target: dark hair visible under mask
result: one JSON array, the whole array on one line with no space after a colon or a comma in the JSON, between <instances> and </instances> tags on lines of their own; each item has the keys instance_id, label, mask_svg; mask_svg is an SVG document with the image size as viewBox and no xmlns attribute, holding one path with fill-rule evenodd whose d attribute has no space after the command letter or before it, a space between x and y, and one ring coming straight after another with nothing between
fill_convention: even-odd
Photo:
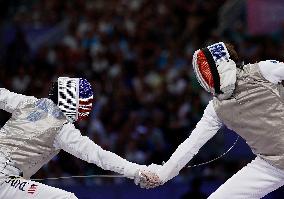
<instances>
[{"instance_id":1,"label":"dark hair visible under mask","mask_svg":"<svg viewBox=\"0 0 284 199\"><path fill-rule=\"evenodd\" d=\"M236 67L240 69L243 69L244 63L244 62L240 60L238 54L235 49L235 46L233 44L229 43L225 43L227 42L224 43L230 55L230 59L231 59L236 63Z\"/></svg>"},{"instance_id":2,"label":"dark hair visible under mask","mask_svg":"<svg viewBox=\"0 0 284 199\"><path fill-rule=\"evenodd\" d=\"M58 82L56 81L55 83L54 81L50 87L48 97L50 99L57 105L58 103Z\"/></svg>"}]
</instances>

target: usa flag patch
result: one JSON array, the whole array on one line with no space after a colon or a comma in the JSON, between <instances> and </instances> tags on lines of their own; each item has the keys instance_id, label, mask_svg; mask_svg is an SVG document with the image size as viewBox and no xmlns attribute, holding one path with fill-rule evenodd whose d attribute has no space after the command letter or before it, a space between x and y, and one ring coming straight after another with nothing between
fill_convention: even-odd
<instances>
[{"instance_id":1,"label":"usa flag patch","mask_svg":"<svg viewBox=\"0 0 284 199\"><path fill-rule=\"evenodd\" d=\"M211 54L215 62L216 63L221 61L225 61L229 60L230 56L224 43L222 42L218 42L220 43L217 43L207 47Z\"/></svg>"},{"instance_id":2,"label":"usa flag patch","mask_svg":"<svg viewBox=\"0 0 284 199\"><path fill-rule=\"evenodd\" d=\"M36 192L38 185L34 184L33 183L27 191L29 194L34 194Z\"/></svg>"}]
</instances>

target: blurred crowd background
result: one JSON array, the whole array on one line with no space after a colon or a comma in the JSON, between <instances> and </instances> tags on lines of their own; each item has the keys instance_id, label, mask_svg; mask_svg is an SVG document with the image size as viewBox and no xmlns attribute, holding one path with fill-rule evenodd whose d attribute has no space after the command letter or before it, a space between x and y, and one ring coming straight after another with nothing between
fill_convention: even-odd
<instances>
[{"instance_id":1,"label":"blurred crowd background","mask_svg":"<svg viewBox=\"0 0 284 199\"><path fill-rule=\"evenodd\" d=\"M51 82L60 76L83 77L91 81L95 94L94 109L88 121L76 124L83 134L90 137L97 144L131 161L141 164L161 163L167 160L181 142L186 139L201 117L204 109L211 97L201 89L194 76L191 63L192 56L195 50L220 40L233 43L245 64L268 59L284 60L284 17L273 18L277 21L277 28L265 27L259 32L253 30L254 21L249 21L247 16L252 15L249 4L257 1L233 0L122 0L10 0L0 2L0 86L15 92L38 97L46 97ZM254 157L244 146L236 144L235 154L229 153L226 157L207 165L185 170L170 183L192 183L191 187L192 191L203 182L211 180L222 183ZM110 174L93 165L84 162L64 152L60 154L38 172L33 178L42 178L73 175ZM220 155L233 143L235 135L224 129L209 142L191 164L207 161ZM89 178L81 179L50 181L44 182L56 186L62 184L82 185L117 184L125 183L125 179L108 179ZM9 118L9 114L0 111L0 124L3 125ZM281 6L284 12L284 2L274 0L269 1ZM231 134L227 140L226 134Z\"/></svg>"}]
</instances>

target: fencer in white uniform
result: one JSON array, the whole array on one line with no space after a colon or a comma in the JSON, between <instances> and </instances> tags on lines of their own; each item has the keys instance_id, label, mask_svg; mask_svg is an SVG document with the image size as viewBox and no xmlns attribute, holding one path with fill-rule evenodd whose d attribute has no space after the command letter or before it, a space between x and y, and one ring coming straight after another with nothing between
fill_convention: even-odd
<instances>
[{"instance_id":1,"label":"fencer in white uniform","mask_svg":"<svg viewBox=\"0 0 284 199\"><path fill-rule=\"evenodd\" d=\"M150 188L163 184L174 177L178 175L180 170L186 165L206 142L213 137L222 126L225 125L236 132L245 139L247 143L257 157L253 161L243 168L229 179L208 198L213 199L256 199L261 198L284 184L284 88L281 81L284 80L284 63L273 60L262 61L258 63L245 65L241 67L236 66L236 51L231 47L228 51L227 44L220 42L196 51L193 57L193 61L194 71L201 86L207 91L213 94L213 98L207 106L202 117L188 138L179 146L166 163L155 171L160 179L155 186L143 184L143 187Z\"/></svg>"},{"instance_id":2,"label":"fencer in white uniform","mask_svg":"<svg viewBox=\"0 0 284 199\"><path fill-rule=\"evenodd\" d=\"M135 178L139 170L145 169L146 166L141 166L127 161L111 152L104 150L87 137L81 135L80 131L76 129L72 123L75 121L85 119L89 114L91 110L93 101L93 94L91 86L87 80L80 78L76 78L60 77L53 85L48 98L37 99L37 98L14 93L0 87L0 108L11 113L12 117L7 122L0 130L0 198L11 199L24 199L28 198L39 199L76 199L75 195L66 191L45 185L41 183L29 180L29 178L58 153L61 149L87 162L95 164L103 169L113 171L131 179Z\"/></svg>"}]
</instances>

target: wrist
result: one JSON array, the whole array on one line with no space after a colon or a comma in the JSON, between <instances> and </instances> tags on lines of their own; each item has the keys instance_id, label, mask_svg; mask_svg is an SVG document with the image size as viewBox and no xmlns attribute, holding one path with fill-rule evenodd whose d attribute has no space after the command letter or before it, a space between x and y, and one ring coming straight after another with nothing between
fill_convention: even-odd
<instances>
[{"instance_id":1,"label":"wrist","mask_svg":"<svg viewBox=\"0 0 284 199\"><path fill-rule=\"evenodd\" d=\"M134 179L137 174L137 172L142 171L147 169L147 166L145 165L140 165L133 163L133 164L127 167L125 167L124 172L124 176L131 179Z\"/></svg>"}]
</instances>

